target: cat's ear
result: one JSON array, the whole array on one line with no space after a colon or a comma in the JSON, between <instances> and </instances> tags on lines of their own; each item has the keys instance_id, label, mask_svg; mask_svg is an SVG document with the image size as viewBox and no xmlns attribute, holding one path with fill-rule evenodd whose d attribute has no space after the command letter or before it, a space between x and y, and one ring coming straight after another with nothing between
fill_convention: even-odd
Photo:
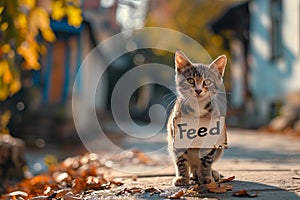
<instances>
[{"instance_id":1,"label":"cat's ear","mask_svg":"<svg viewBox=\"0 0 300 200\"><path fill-rule=\"evenodd\" d=\"M210 68L213 69L217 70L220 74L222 78L223 77L225 69L225 68L227 61L227 57L224 55L222 55L220 56L213 61L210 65Z\"/></svg>"},{"instance_id":2,"label":"cat's ear","mask_svg":"<svg viewBox=\"0 0 300 200\"><path fill-rule=\"evenodd\" d=\"M187 68L193 65L192 64L192 63L182 51L178 50L177 50L175 54L175 63L176 71L180 73L184 71Z\"/></svg>"}]
</instances>

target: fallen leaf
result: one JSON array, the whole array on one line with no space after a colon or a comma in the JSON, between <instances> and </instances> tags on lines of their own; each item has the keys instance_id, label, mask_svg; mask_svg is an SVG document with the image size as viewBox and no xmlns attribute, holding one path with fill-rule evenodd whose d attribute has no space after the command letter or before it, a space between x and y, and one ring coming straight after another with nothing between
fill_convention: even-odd
<instances>
[{"instance_id":1,"label":"fallen leaf","mask_svg":"<svg viewBox=\"0 0 300 200\"><path fill-rule=\"evenodd\" d=\"M46 174L40 174L42 175L38 175L29 179L30 184L32 185L43 184L47 184L53 182L53 178L50 175Z\"/></svg>"},{"instance_id":2,"label":"fallen leaf","mask_svg":"<svg viewBox=\"0 0 300 200\"><path fill-rule=\"evenodd\" d=\"M49 197L47 196L39 196L31 198L31 200L49 200Z\"/></svg>"},{"instance_id":3,"label":"fallen leaf","mask_svg":"<svg viewBox=\"0 0 300 200\"><path fill-rule=\"evenodd\" d=\"M87 190L94 189L98 190L101 189L105 188L107 185L108 187L107 183L108 182L100 177L99 179L99 177L89 176L88 178L87 176L86 183L86 188Z\"/></svg>"},{"instance_id":4,"label":"fallen leaf","mask_svg":"<svg viewBox=\"0 0 300 200\"><path fill-rule=\"evenodd\" d=\"M56 190L56 194L55 198L60 198L64 197L64 195L70 192L70 189L68 188L66 189L61 189L57 191Z\"/></svg>"},{"instance_id":5,"label":"fallen leaf","mask_svg":"<svg viewBox=\"0 0 300 200\"><path fill-rule=\"evenodd\" d=\"M186 193L187 194L193 195L199 193L197 191L193 190L187 190Z\"/></svg>"},{"instance_id":6,"label":"fallen leaf","mask_svg":"<svg viewBox=\"0 0 300 200\"><path fill-rule=\"evenodd\" d=\"M117 186L120 186L124 184L124 182L123 178L115 178L109 181L111 182L111 183Z\"/></svg>"},{"instance_id":7,"label":"fallen leaf","mask_svg":"<svg viewBox=\"0 0 300 200\"><path fill-rule=\"evenodd\" d=\"M220 184L215 182L211 182L211 183L205 185L207 188L209 192L214 193L224 193L230 190L232 190L232 186L224 184Z\"/></svg>"},{"instance_id":8,"label":"fallen leaf","mask_svg":"<svg viewBox=\"0 0 300 200\"><path fill-rule=\"evenodd\" d=\"M145 154L139 150L135 149L132 150L132 151L135 157L138 159L139 163L144 164L149 164L151 161L151 159Z\"/></svg>"},{"instance_id":9,"label":"fallen leaf","mask_svg":"<svg viewBox=\"0 0 300 200\"><path fill-rule=\"evenodd\" d=\"M187 193L193 194L194 193L201 193L207 190L208 189L203 186L205 185L192 185L187 191Z\"/></svg>"},{"instance_id":10,"label":"fallen leaf","mask_svg":"<svg viewBox=\"0 0 300 200\"><path fill-rule=\"evenodd\" d=\"M258 197L258 193L253 194L249 194L246 190L241 190L236 192L232 195L234 196L239 197Z\"/></svg>"},{"instance_id":11,"label":"fallen leaf","mask_svg":"<svg viewBox=\"0 0 300 200\"><path fill-rule=\"evenodd\" d=\"M67 180L69 176L68 173L64 172L60 173L61 172L54 172L56 173L52 173L54 174L52 175L54 179L57 183Z\"/></svg>"},{"instance_id":12,"label":"fallen leaf","mask_svg":"<svg viewBox=\"0 0 300 200\"><path fill-rule=\"evenodd\" d=\"M49 195L49 194L51 191L51 187L49 186L47 186L44 192L45 195Z\"/></svg>"},{"instance_id":13,"label":"fallen leaf","mask_svg":"<svg viewBox=\"0 0 300 200\"><path fill-rule=\"evenodd\" d=\"M133 181L137 181L138 177L136 176L134 176L130 179Z\"/></svg>"},{"instance_id":14,"label":"fallen leaf","mask_svg":"<svg viewBox=\"0 0 300 200\"><path fill-rule=\"evenodd\" d=\"M151 195L156 194L158 194L162 192L161 190L155 187L149 187L143 190L145 191L142 192L146 193L150 193Z\"/></svg>"},{"instance_id":15,"label":"fallen leaf","mask_svg":"<svg viewBox=\"0 0 300 200\"><path fill-rule=\"evenodd\" d=\"M6 196L17 196L28 197L28 194L26 192L22 191L13 191L15 192L11 192Z\"/></svg>"},{"instance_id":16,"label":"fallen leaf","mask_svg":"<svg viewBox=\"0 0 300 200\"><path fill-rule=\"evenodd\" d=\"M235 176L231 176L233 177L223 178L221 178L219 182L220 183L224 183L233 181L235 178Z\"/></svg>"},{"instance_id":17,"label":"fallen leaf","mask_svg":"<svg viewBox=\"0 0 300 200\"><path fill-rule=\"evenodd\" d=\"M142 188L137 187L133 187L131 188L125 188L118 192L116 195L117 196L125 194L132 194L132 195L137 193L141 193L142 192Z\"/></svg>"},{"instance_id":18,"label":"fallen leaf","mask_svg":"<svg viewBox=\"0 0 300 200\"><path fill-rule=\"evenodd\" d=\"M83 191L85 190L87 185L86 181L82 178L76 178L73 182L72 188L72 192L74 193L78 193Z\"/></svg>"},{"instance_id":19,"label":"fallen leaf","mask_svg":"<svg viewBox=\"0 0 300 200\"><path fill-rule=\"evenodd\" d=\"M69 193L65 194L63 199L66 200L78 200L83 199L75 196L74 195L72 192L67 192Z\"/></svg>"},{"instance_id":20,"label":"fallen leaf","mask_svg":"<svg viewBox=\"0 0 300 200\"><path fill-rule=\"evenodd\" d=\"M221 186L217 184L218 183L213 182L206 185L206 186L209 192L216 193L223 193L227 192L227 189L223 187L219 187Z\"/></svg>"},{"instance_id":21,"label":"fallen leaf","mask_svg":"<svg viewBox=\"0 0 300 200\"><path fill-rule=\"evenodd\" d=\"M185 191L181 190L167 197L170 199L180 199L184 194L184 192Z\"/></svg>"},{"instance_id":22,"label":"fallen leaf","mask_svg":"<svg viewBox=\"0 0 300 200\"><path fill-rule=\"evenodd\" d=\"M130 189L127 191L131 194L141 193L142 189L137 187L135 187Z\"/></svg>"}]
</instances>

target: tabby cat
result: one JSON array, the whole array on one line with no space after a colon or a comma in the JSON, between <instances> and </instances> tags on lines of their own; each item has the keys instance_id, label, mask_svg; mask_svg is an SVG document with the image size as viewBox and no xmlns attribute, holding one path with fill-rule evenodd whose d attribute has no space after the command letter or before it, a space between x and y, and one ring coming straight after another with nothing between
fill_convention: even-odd
<instances>
[{"instance_id":1,"label":"tabby cat","mask_svg":"<svg viewBox=\"0 0 300 200\"><path fill-rule=\"evenodd\" d=\"M177 93L177 99L168 120L168 136L169 150L175 161L176 175L174 182L174 186L184 186L190 184L190 180L200 184L209 183L213 181L218 181L220 177L219 173L211 168L213 162L219 158L223 152L223 148L199 149L194 148L180 149L176 149L174 146L175 131L173 125L174 119L179 116L183 116L201 118L217 117L220 116L220 110L216 102L214 97L218 95L218 89L223 83L222 79L224 72L227 59L225 55L220 56L209 65L206 65L198 63L192 63L183 52L178 50L175 54L175 67L176 73L175 78Z\"/></svg>"}]
</instances>

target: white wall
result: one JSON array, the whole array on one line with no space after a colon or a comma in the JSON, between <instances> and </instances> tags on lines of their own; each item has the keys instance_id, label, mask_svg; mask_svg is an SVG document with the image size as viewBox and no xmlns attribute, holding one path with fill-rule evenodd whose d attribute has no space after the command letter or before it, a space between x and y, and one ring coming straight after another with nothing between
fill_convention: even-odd
<instances>
[{"instance_id":1,"label":"white wall","mask_svg":"<svg viewBox=\"0 0 300 200\"><path fill-rule=\"evenodd\" d=\"M259 113L262 117L268 115L270 103L282 98L284 98L285 94L296 90L300 90L300 34L299 30L300 18L299 14L300 10L300 0L282 0L283 12L282 30L283 50L283 56L275 61L271 59L271 50L272 46L271 41L271 35L270 0L252 0L250 3L250 69L250 86L256 101L255 104Z\"/></svg>"},{"instance_id":2,"label":"white wall","mask_svg":"<svg viewBox=\"0 0 300 200\"><path fill-rule=\"evenodd\" d=\"M286 80L285 84L285 88L286 88L288 92L295 91L299 91L300 89L300 0L294 0L290 1L283 1L283 6L285 11L284 13L283 36L283 40L285 44L288 49L295 57L295 59L292 64L293 65L293 69L291 78Z\"/></svg>"}]
</instances>

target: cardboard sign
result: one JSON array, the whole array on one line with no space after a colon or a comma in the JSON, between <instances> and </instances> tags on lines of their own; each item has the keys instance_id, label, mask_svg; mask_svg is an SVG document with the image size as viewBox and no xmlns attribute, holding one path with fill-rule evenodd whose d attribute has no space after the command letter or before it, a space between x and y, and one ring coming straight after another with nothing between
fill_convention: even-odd
<instances>
[{"instance_id":1,"label":"cardboard sign","mask_svg":"<svg viewBox=\"0 0 300 200\"><path fill-rule=\"evenodd\" d=\"M196 118L181 117L174 119L173 124L175 132L174 147L177 148L227 148L227 138L225 124L225 117L221 117L213 119L209 118Z\"/></svg>"}]
</instances>

